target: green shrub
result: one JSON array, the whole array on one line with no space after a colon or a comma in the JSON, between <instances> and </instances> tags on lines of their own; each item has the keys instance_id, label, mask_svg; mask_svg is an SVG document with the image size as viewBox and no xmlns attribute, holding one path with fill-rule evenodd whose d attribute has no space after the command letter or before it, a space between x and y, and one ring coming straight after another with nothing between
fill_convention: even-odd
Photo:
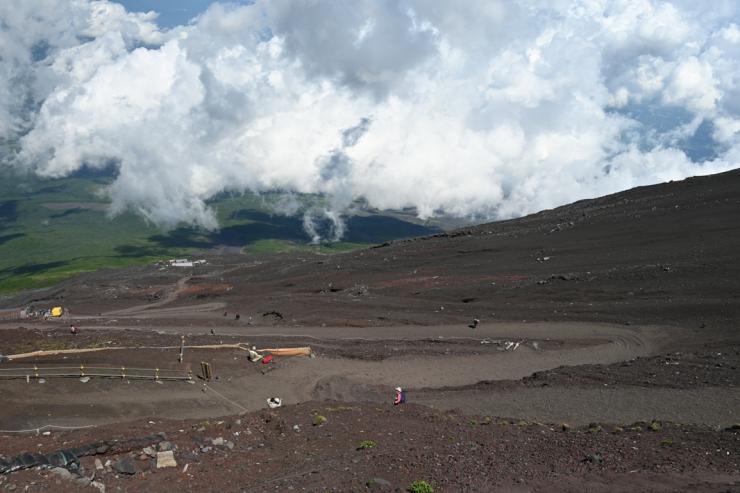
<instances>
[{"instance_id":1,"label":"green shrub","mask_svg":"<svg viewBox=\"0 0 740 493\"><path fill-rule=\"evenodd\" d=\"M428 482L421 480L416 480L408 487L408 491L412 493L433 493L433 487Z\"/></svg>"},{"instance_id":2,"label":"green shrub","mask_svg":"<svg viewBox=\"0 0 740 493\"><path fill-rule=\"evenodd\" d=\"M357 448L357 450L359 450L370 449L375 447L377 445L375 441L371 440L362 440Z\"/></svg>"}]
</instances>

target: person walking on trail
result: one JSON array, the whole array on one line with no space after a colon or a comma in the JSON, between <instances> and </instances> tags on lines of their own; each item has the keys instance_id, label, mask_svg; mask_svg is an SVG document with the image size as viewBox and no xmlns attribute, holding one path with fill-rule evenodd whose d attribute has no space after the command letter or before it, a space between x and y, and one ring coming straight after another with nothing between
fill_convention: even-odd
<instances>
[{"instance_id":1,"label":"person walking on trail","mask_svg":"<svg viewBox=\"0 0 740 493\"><path fill-rule=\"evenodd\" d=\"M76 326L74 325L70 325L70 331L72 335L76 335L78 332L78 330Z\"/></svg>"},{"instance_id":2,"label":"person walking on trail","mask_svg":"<svg viewBox=\"0 0 740 493\"><path fill-rule=\"evenodd\" d=\"M393 403L394 405L398 405L404 403L405 403L405 394L401 387L396 387L395 390L396 391L396 395Z\"/></svg>"}]
</instances>

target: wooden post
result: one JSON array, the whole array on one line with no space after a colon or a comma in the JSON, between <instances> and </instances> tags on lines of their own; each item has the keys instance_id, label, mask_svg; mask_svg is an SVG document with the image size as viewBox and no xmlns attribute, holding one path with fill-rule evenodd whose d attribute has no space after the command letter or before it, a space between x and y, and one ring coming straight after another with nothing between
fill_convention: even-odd
<instances>
[{"instance_id":1,"label":"wooden post","mask_svg":"<svg viewBox=\"0 0 740 493\"><path fill-rule=\"evenodd\" d=\"M181 363L183 362L184 349L185 341L185 336L182 336L181 339L181 344L179 356L178 360L180 364Z\"/></svg>"},{"instance_id":2,"label":"wooden post","mask_svg":"<svg viewBox=\"0 0 740 493\"><path fill-rule=\"evenodd\" d=\"M205 362L201 362L201 368L203 379L206 381L210 381L212 377L212 371L210 363Z\"/></svg>"}]
</instances>

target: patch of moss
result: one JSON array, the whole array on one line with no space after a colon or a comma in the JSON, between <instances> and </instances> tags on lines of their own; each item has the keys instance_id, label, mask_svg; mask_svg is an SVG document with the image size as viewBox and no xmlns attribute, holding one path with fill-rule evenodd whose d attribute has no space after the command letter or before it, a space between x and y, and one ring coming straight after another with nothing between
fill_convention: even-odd
<instances>
[{"instance_id":1,"label":"patch of moss","mask_svg":"<svg viewBox=\"0 0 740 493\"><path fill-rule=\"evenodd\" d=\"M407 489L411 493L433 493L433 487L428 482L421 480L414 481Z\"/></svg>"},{"instance_id":2,"label":"patch of moss","mask_svg":"<svg viewBox=\"0 0 740 493\"><path fill-rule=\"evenodd\" d=\"M361 450L370 449L376 447L376 442L372 440L364 440L362 441L361 441L357 448L357 450Z\"/></svg>"}]
</instances>

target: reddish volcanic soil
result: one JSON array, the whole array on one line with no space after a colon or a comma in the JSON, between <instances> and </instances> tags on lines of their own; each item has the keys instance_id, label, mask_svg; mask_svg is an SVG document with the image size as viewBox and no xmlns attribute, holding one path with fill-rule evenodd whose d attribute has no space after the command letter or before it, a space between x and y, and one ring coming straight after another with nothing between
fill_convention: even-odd
<instances>
[{"instance_id":1,"label":"reddish volcanic soil","mask_svg":"<svg viewBox=\"0 0 740 493\"><path fill-rule=\"evenodd\" d=\"M38 491L164 491L173 487L188 491L405 491L414 480L426 480L437 491L740 491L740 266L740 171L638 189L521 218L340 255L293 254L270 256L203 254L209 265L180 269L153 266L91 273L51 288L3 300L2 308L61 305L69 309L68 317L57 321L7 320L1 323L0 355L13 355L39 350L97 348L101 351L20 358L0 363L0 467L20 469L0 476L0 489ZM314 357L276 357L271 364L251 363L236 343L260 348L310 346ZM35 466L45 459L22 452L46 454L73 449L78 452L67 465L71 473ZM170 441L177 467L158 469L147 446ZM194 376L194 383L133 378L153 374L155 367L164 375ZM202 360L211 363L215 378L206 385L198 377ZM392 406L394 386L407 389L407 404ZM280 396L284 407L267 409L268 397ZM182 335L186 345L182 362L177 361ZM70 322L81 327L78 336L69 334ZM55 367L67 377L49 376ZM233 345L220 348L192 348L207 345Z\"/></svg>"}]
</instances>

